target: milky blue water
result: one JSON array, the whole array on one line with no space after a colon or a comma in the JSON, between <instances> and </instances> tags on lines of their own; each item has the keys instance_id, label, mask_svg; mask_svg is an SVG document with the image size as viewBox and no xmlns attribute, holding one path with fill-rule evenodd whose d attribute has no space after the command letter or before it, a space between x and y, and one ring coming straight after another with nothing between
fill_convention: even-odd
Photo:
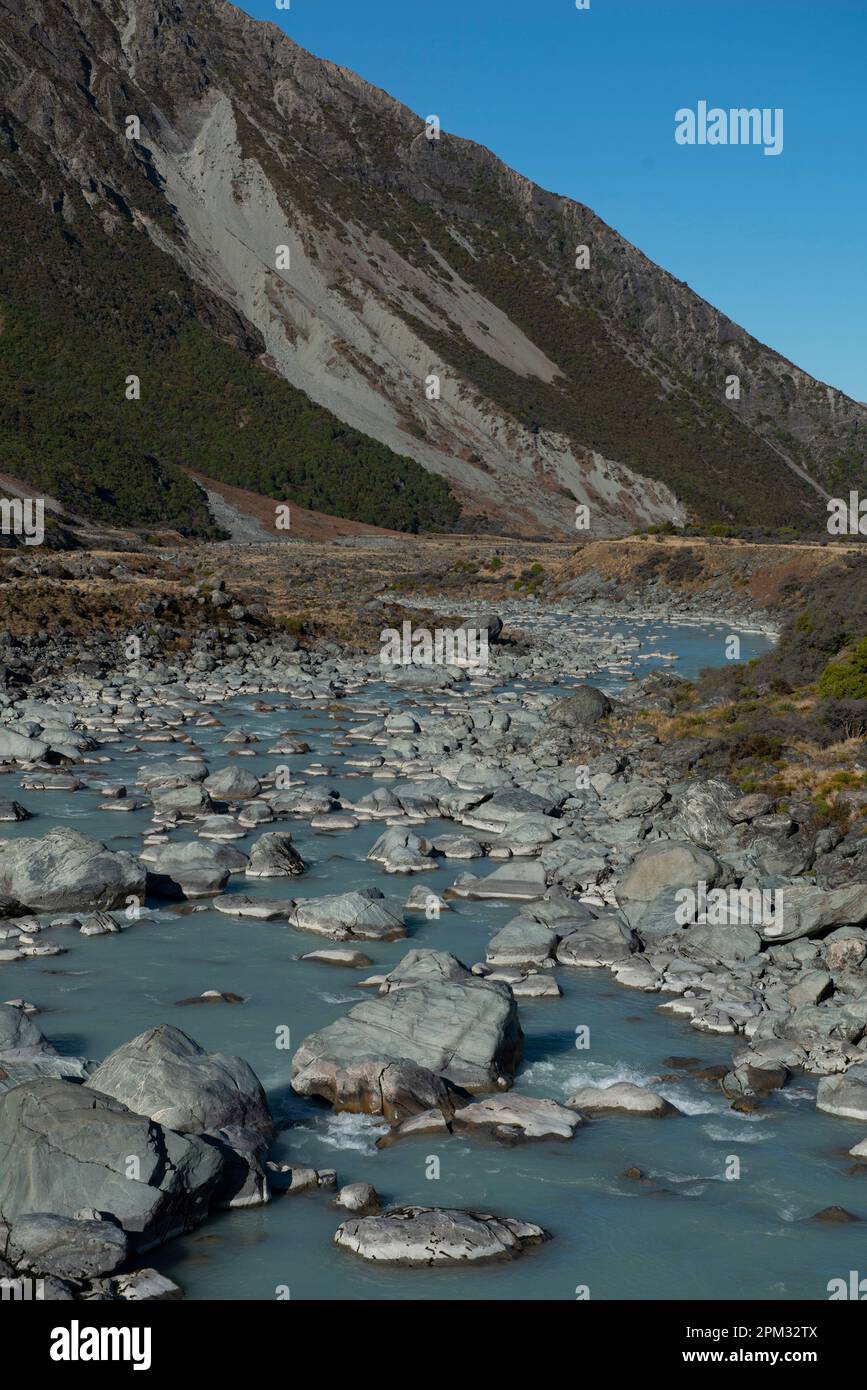
<instances>
[{"instance_id":1,"label":"milky blue water","mask_svg":"<svg viewBox=\"0 0 867 1390\"><path fill-rule=\"evenodd\" d=\"M806 1218L835 1203L867 1219L867 1178L852 1175L847 1149L864 1137L858 1125L816 1114L814 1079L796 1079L752 1117L733 1113L716 1087L678 1071L665 1059L691 1057L707 1064L728 1061L733 1040L704 1035L657 1012L665 997L623 990L603 971L557 970L562 998L519 1005L527 1049L516 1089L561 1100L581 1083L628 1079L654 1085L684 1113L663 1122L614 1117L586 1124L570 1141L505 1146L489 1140L418 1138L376 1151L377 1123L365 1117L334 1116L325 1104L295 1097L288 1085L291 1054L274 1045L278 1028L290 1027L293 1047L364 997L357 980L393 966L412 945L450 950L468 965L484 958L485 942L517 911L514 906L459 902L437 921L411 917L408 941L362 944L375 966L361 972L300 961L297 957L326 943L276 922L234 921L211 910L156 910L118 936L87 938L59 929L42 935L68 947L67 955L0 966L0 998L28 997L44 1011L38 1022L61 1051L99 1058L131 1036L164 1021L182 1027L208 1049L243 1055L262 1079L282 1129L273 1156L290 1163L337 1169L339 1182L371 1181L386 1204L456 1205L540 1222L555 1238L509 1265L439 1270L392 1270L368 1266L330 1243L341 1217L324 1191L278 1198L265 1208L214 1215L198 1230L147 1256L195 1299L272 1299L287 1285L292 1299L573 1299L584 1285L594 1299L824 1299L828 1280L867 1265L864 1227L819 1225ZM333 749L333 736L363 718L348 701L338 710L295 706L278 694L269 713L254 713L249 697L215 707L223 729L186 728L215 768L233 761L219 741L232 726L258 734L262 740L240 765L256 773L286 762L300 775L312 761L326 762L335 775L311 781L357 798L385 782L348 774L341 760L366 746ZM314 834L303 821L284 822L310 868L301 880L231 880L230 891L273 897L314 896L373 884L402 898L420 881L441 892L466 865L456 862L424 875L389 877L364 857L384 826L373 822L341 835ZM3 828L10 835L43 833L55 823L70 823L118 848L138 850L151 818L146 809L130 814L99 812L95 790L66 794L19 792L14 774L0 779L0 796L18 796L39 819ZM688 675L720 656L720 632L655 626L662 651L682 654L674 669ZM170 742L125 755L116 745L111 765L88 773L132 785L139 766L190 749ZM264 750L287 728L309 741L311 754L276 758ZM240 993L244 1004L177 1007L177 1001L208 989ZM575 1029L590 1026L590 1052L575 1049ZM740 1159L740 1180L725 1180L728 1158ZM764 638L745 638L743 656L760 652ZM455 830L450 822L431 822L422 833ZM645 1172L644 1183L621 1177L633 1165ZM439 1158L439 1177L429 1177L431 1155ZM246 850L259 831L233 843ZM476 860L474 873L496 865Z\"/></svg>"}]
</instances>

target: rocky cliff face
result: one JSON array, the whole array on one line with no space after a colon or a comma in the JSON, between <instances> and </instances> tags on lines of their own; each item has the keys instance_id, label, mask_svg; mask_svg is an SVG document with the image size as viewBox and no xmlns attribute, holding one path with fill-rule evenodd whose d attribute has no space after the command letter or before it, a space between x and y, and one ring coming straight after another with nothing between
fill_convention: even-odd
<instances>
[{"instance_id":1,"label":"rocky cliff face","mask_svg":"<svg viewBox=\"0 0 867 1390\"><path fill-rule=\"evenodd\" d=\"M79 303L89 293L80 271L87 251L100 266L121 255L151 287L143 327L182 307L183 315L320 406L334 438L337 421L444 480L462 507L462 523L522 534L575 535L576 503L589 504L592 535L615 534L647 522L696 518L815 528L824 521L823 490L855 486L863 476L867 410L784 361L652 263L581 205L539 189L480 147L444 132L431 140L423 120L352 73L308 55L273 25L258 23L219 0L68 0L0 0L0 171L6 192L48 240L61 229L65 285ZM270 470L239 447L228 457L174 457L224 481L271 492L282 466L271 450ZM741 401L725 401L726 377L741 377ZM255 407L235 422L237 429L256 428ZM589 268L576 268L577 247L587 246Z\"/></svg>"}]
</instances>

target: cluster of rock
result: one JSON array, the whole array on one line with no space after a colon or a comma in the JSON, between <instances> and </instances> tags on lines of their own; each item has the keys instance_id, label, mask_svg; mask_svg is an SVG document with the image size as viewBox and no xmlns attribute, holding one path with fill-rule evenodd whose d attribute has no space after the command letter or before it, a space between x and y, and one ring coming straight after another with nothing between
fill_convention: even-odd
<instances>
[{"instance_id":1,"label":"cluster of rock","mask_svg":"<svg viewBox=\"0 0 867 1390\"><path fill-rule=\"evenodd\" d=\"M275 1130L264 1091L251 1069L239 1058L206 1052L182 1031L167 1025L152 1029L118 1048L98 1066L78 1060L61 1059L23 1010L0 1005L0 1076L12 1068L14 1084L0 1092L0 1251L19 1274L73 1281L70 1296L92 1280L112 1275L130 1258L201 1222L211 1209L259 1205L270 1200L265 1161Z\"/></svg>"},{"instance_id":2,"label":"cluster of rock","mask_svg":"<svg viewBox=\"0 0 867 1390\"><path fill-rule=\"evenodd\" d=\"M621 986L670 996L661 1008L700 1031L732 1035L736 1048L722 1090L741 1109L760 1103L796 1070L820 1076L817 1105L828 1114L867 1124L867 844L860 834L810 833L795 811L689 773L702 750L697 739L666 747L628 721L634 709L671 707L665 678L642 682L618 705L589 685L561 698L537 689L499 689L515 677L548 679L550 656L493 647L490 669L470 676L463 667L392 669L327 648L312 654L261 645L217 662L139 665L106 680L83 669L57 677L52 699L39 702L0 695L0 759L22 770L23 790L94 791L88 760L96 745L177 743L179 755L143 765L132 797L125 787L97 787L103 809L151 808L153 823L140 856L116 851L66 826L0 843L0 962L63 949L38 941L45 927L76 926L84 936L117 931L127 906L151 896L208 900L219 913L281 922L333 943L305 959L367 966L356 943L400 940L419 915L438 917L453 899L515 903L515 914L487 943L485 958L468 966L446 951L411 949L391 971L364 982L373 993L303 1041L292 1059L292 1088L343 1110L380 1116L390 1125L382 1147L410 1134L459 1132L507 1140L570 1139L587 1120L618 1113L662 1119L675 1111L661 1096L635 1086L583 1087L562 1104L512 1091L523 1048L518 1001L559 997L558 971L606 968ZM129 1261L222 1206L260 1205L272 1192L334 1187L333 1176L269 1163L273 1123L262 1087L242 1059L207 1053L179 1030L162 1026L131 1040L99 1065L57 1054L23 1006L0 1006L0 1268L56 1281L57 1296L170 1296L147 1272L131 1285ZM415 702L399 710L376 697L336 741L346 768L386 774L375 791L352 800L329 789L326 768L287 788L275 774L256 777L236 762L213 768L191 743L188 726L218 723L203 704L269 689L309 703L353 693L382 676ZM334 1240L366 1259L418 1264L511 1257L548 1233L511 1218L413 1206L380 1213L374 1190L356 1184L336 1197L349 1216ZM407 896L368 888L314 898L284 895L305 867L288 830L263 830L245 853L233 841L290 818L323 833L383 821L368 857L394 884L414 880ZM424 874L454 859L455 879L442 898L424 890ZM274 898L234 891L241 878L276 880ZM268 750L276 758L310 750L289 730ZM714 910L683 918L684 893ZM453 834L424 834L432 819L454 822ZM10 800L3 816L18 822L30 811ZM237 732L225 738L236 749L255 737ZM492 871L461 868L485 859L496 862Z\"/></svg>"}]
</instances>

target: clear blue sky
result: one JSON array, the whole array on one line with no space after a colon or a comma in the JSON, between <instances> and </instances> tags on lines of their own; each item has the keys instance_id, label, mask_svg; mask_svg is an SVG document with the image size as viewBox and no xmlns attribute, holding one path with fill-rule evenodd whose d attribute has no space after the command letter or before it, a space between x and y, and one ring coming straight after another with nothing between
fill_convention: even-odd
<instances>
[{"instance_id":1,"label":"clear blue sky","mask_svg":"<svg viewBox=\"0 0 867 1390\"><path fill-rule=\"evenodd\" d=\"M576 11L574 0L291 0L291 10L278 10L273 0L243 0L246 12L275 22L307 50L358 72L423 116L439 114L444 130L478 141L543 187L585 203L629 240L760 339L817 377L867 403L867 0L592 0L589 11ZM771 158L755 147L682 147L674 142L674 112L702 101L722 107L784 108L784 152Z\"/></svg>"}]
</instances>

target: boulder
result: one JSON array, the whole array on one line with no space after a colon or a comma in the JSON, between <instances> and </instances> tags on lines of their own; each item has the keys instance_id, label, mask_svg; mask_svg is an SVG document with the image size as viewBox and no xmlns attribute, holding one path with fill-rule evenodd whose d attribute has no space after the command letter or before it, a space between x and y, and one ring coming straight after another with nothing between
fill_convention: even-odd
<instances>
[{"instance_id":1,"label":"boulder","mask_svg":"<svg viewBox=\"0 0 867 1390\"><path fill-rule=\"evenodd\" d=\"M443 1266L453 1268L456 1262L472 1263L512 1260L528 1246L536 1245L550 1239L549 1232L534 1224L456 1209L405 1207L392 1209L380 1215L347 1220L338 1229L334 1237L334 1244L372 1262L427 1267Z\"/></svg>"},{"instance_id":2,"label":"boulder","mask_svg":"<svg viewBox=\"0 0 867 1390\"><path fill-rule=\"evenodd\" d=\"M843 1118L867 1122L867 1063L855 1065L842 1074L823 1077L819 1083L816 1104L818 1109L826 1113Z\"/></svg>"},{"instance_id":3,"label":"boulder","mask_svg":"<svg viewBox=\"0 0 867 1390\"><path fill-rule=\"evenodd\" d=\"M547 926L519 917L511 921L492 937L486 948L486 961L494 967L542 967L551 960L557 943L557 937Z\"/></svg>"},{"instance_id":4,"label":"boulder","mask_svg":"<svg viewBox=\"0 0 867 1390\"><path fill-rule=\"evenodd\" d=\"M0 1004L0 1092L41 1076L51 1076L82 1080L87 1076L92 1067L84 1058L60 1055L24 1010L13 1004Z\"/></svg>"},{"instance_id":5,"label":"boulder","mask_svg":"<svg viewBox=\"0 0 867 1390\"><path fill-rule=\"evenodd\" d=\"M536 860L511 860L483 878L468 872L459 876L453 885L446 892L447 896L478 900L495 899L523 901L532 901L542 898L547 890L547 881L544 867Z\"/></svg>"},{"instance_id":6,"label":"boulder","mask_svg":"<svg viewBox=\"0 0 867 1390\"><path fill-rule=\"evenodd\" d=\"M548 710L545 717L545 724L550 728L572 731L580 730L597 723L611 713L614 707L610 699L600 689L587 685L581 685L570 696L557 700Z\"/></svg>"},{"instance_id":7,"label":"boulder","mask_svg":"<svg viewBox=\"0 0 867 1390\"><path fill-rule=\"evenodd\" d=\"M596 968L610 965L625 960L636 950L637 942L633 932L615 916L607 915L594 920L577 928L561 939L556 949L556 959L559 964L567 966Z\"/></svg>"},{"instance_id":8,"label":"boulder","mask_svg":"<svg viewBox=\"0 0 867 1390\"><path fill-rule=\"evenodd\" d=\"M109 851L103 843L72 828L57 827L40 838L17 838L0 847L0 894L8 895L28 909L45 912L84 909L108 909L125 905L128 896L144 897L145 871L137 859L127 853Z\"/></svg>"},{"instance_id":9,"label":"boulder","mask_svg":"<svg viewBox=\"0 0 867 1390\"><path fill-rule=\"evenodd\" d=\"M28 737L9 729L0 729L0 762L38 762L45 758L49 750L49 744L41 739Z\"/></svg>"},{"instance_id":10,"label":"boulder","mask_svg":"<svg viewBox=\"0 0 867 1390\"><path fill-rule=\"evenodd\" d=\"M289 923L298 929L327 937L333 940L392 940L406 936L403 908L396 900L388 899L377 889L370 888L342 894L297 900L289 913Z\"/></svg>"},{"instance_id":11,"label":"boulder","mask_svg":"<svg viewBox=\"0 0 867 1390\"><path fill-rule=\"evenodd\" d=\"M621 1114L656 1118L669 1116L678 1113L674 1107L662 1097L644 1087L630 1083L614 1083L604 1087L588 1086L582 1087L566 1100L567 1106L591 1115L602 1115Z\"/></svg>"},{"instance_id":12,"label":"boulder","mask_svg":"<svg viewBox=\"0 0 867 1390\"><path fill-rule=\"evenodd\" d=\"M49 1213L36 1212L18 1216L12 1227L6 1253L12 1261L38 1276L52 1276L63 1279L89 1279L113 1273L127 1258L128 1242L126 1232L112 1221L95 1219L76 1219Z\"/></svg>"},{"instance_id":13,"label":"boulder","mask_svg":"<svg viewBox=\"0 0 867 1390\"><path fill-rule=\"evenodd\" d=\"M506 1096L487 1097L463 1107L455 1112L453 1123L454 1129L473 1130L497 1130L504 1127L525 1139L569 1139L582 1121L579 1114L550 1099L541 1099L512 1093Z\"/></svg>"},{"instance_id":14,"label":"boulder","mask_svg":"<svg viewBox=\"0 0 867 1390\"><path fill-rule=\"evenodd\" d=\"M492 643L497 641L503 629L503 621L498 615L488 611L482 611L474 614L461 625L461 629L486 634L488 642Z\"/></svg>"},{"instance_id":15,"label":"boulder","mask_svg":"<svg viewBox=\"0 0 867 1390\"><path fill-rule=\"evenodd\" d=\"M260 795L262 789L259 780L251 773L236 765L230 765L206 777L203 784L208 794L213 800L230 802L251 800Z\"/></svg>"},{"instance_id":16,"label":"boulder","mask_svg":"<svg viewBox=\"0 0 867 1390\"><path fill-rule=\"evenodd\" d=\"M762 793L750 793L723 804L722 808L725 814L732 823L739 824L750 821L762 816L770 810L772 803L770 797Z\"/></svg>"},{"instance_id":17,"label":"boulder","mask_svg":"<svg viewBox=\"0 0 867 1390\"><path fill-rule=\"evenodd\" d=\"M249 860L245 872L248 877L285 877L301 875L304 871L305 865L301 856L291 843L291 836L285 832L269 832L262 835L251 847Z\"/></svg>"},{"instance_id":18,"label":"boulder","mask_svg":"<svg viewBox=\"0 0 867 1390\"><path fill-rule=\"evenodd\" d=\"M710 849L722 842L731 833L732 823L728 813L729 808L739 799L736 790L720 779L713 779L688 785L677 799L677 810L673 822L679 833L685 838L705 849Z\"/></svg>"},{"instance_id":19,"label":"boulder","mask_svg":"<svg viewBox=\"0 0 867 1390\"><path fill-rule=\"evenodd\" d=\"M364 1216L378 1214L380 1209L379 1197L372 1185L363 1181L346 1185L339 1190L333 1205L344 1209L359 1216Z\"/></svg>"},{"instance_id":20,"label":"boulder","mask_svg":"<svg viewBox=\"0 0 867 1390\"><path fill-rule=\"evenodd\" d=\"M73 1218L84 1206L108 1216L127 1232L132 1250L144 1250L198 1223L205 1217L225 1163L216 1149L197 1136L179 1135L89 1087L54 1078L40 1078L0 1095L0 1213L13 1225L24 1216L38 1211Z\"/></svg>"},{"instance_id":21,"label":"boulder","mask_svg":"<svg viewBox=\"0 0 867 1390\"><path fill-rule=\"evenodd\" d=\"M337 1059L326 1054L311 1055L304 1049L321 1035L312 1035L302 1045L293 1064L293 1088L298 1094L318 1096L330 1102L336 1111L367 1114L381 1116L391 1124L401 1124L410 1117L434 1111L441 1116L451 1117L454 1107L453 1090L445 1080L427 1068L402 1058L366 1057L355 1059Z\"/></svg>"},{"instance_id":22,"label":"boulder","mask_svg":"<svg viewBox=\"0 0 867 1390\"><path fill-rule=\"evenodd\" d=\"M158 852L152 863L153 874L167 881L166 888L178 890L187 898L217 895L226 884L231 872L230 866L234 861L228 856L239 853L226 846L193 840L183 844L166 846ZM155 886L158 890L163 886L156 882ZM242 856L242 864L246 864L246 858Z\"/></svg>"},{"instance_id":23,"label":"boulder","mask_svg":"<svg viewBox=\"0 0 867 1390\"><path fill-rule=\"evenodd\" d=\"M358 1059L372 1059L384 1063L399 1060L411 1062L468 1091L479 1093L509 1086L521 1054L523 1041L515 1000L507 986L474 976L448 953L416 952L397 989L387 983L388 992L354 1006L344 1017L304 1039L293 1060L293 1089L302 1094L319 1094L330 1100L336 1089L340 1093L342 1108L363 1109L360 1096L356 1104L341 1078Z\"/></svg>"},{"instance_id":24,"label":"boulder","mask_svg":"<svg viewBox=\"0 0 867 1390\"><path fill-rule=\"evenodd\" d=\"M697 884L703 882L710 888L721 878L722 868L715 856L687 841L659 841L642 850L635 859L626 875L616 889L618 901L650 903L669 888L688 887L695 889Z\"/></svg>"},{"instance_id":25,"label":"boulder","mask_svg":"<svg viewBox=\"0 0 867 1390\"><path fill-rule=\"evenodd\" d=\"M100 1064L87 1082L91 1089L112 1097L137 1113L181 1134L199 1134L229 1126L254 1129L271 1138L275 1132L262 1085L243 1058L207 1052L180 1029L166 1024L144 1032L118 1048Z\"/></svg>"},{"instance_id":26,"label":"boulder","mask_svg":"<svg viewBox=\"0 0 867 1390\"><path fill-rule=\"evenodd\" d=\"M847 925L855 926L867 921L867 884L855 883L845 887L830 889L823 889L809 884L785 886L780 892L781 908L777 910L773 921L762 929L762 939L770 942L786 942L800 938L821 935L832 928Z\"/></svg>"},{"instance_id":27,"label":"boulder","mask_svg":"<svg viewBox=\"0 0 867 1390\"><path fill-rule=\"evenodd\" d=\"M194 782L186 785L158 787L153 789L151 793L156 817L165 819L174 811L188 818L206 818L214 811L214 805L204 788Z\"/></svg>"}]
</instances>

